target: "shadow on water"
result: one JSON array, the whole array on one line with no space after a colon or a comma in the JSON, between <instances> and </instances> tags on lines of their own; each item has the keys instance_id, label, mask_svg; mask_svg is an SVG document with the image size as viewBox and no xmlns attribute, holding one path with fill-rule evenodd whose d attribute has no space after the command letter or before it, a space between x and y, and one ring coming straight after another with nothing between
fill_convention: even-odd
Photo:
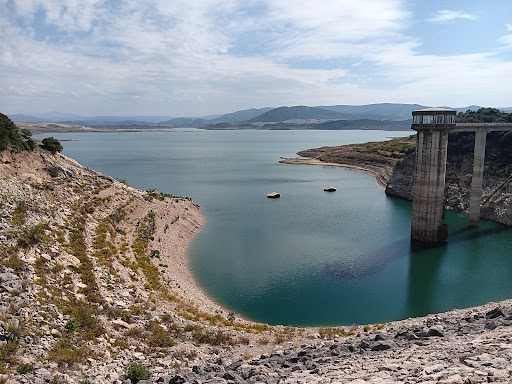
<instances>
[{"instance_id":1,"label":"shadow on water","mask_svg":"<svg viewBox=\"0 0 512 384\"><path fill-rule=\"evenodd\" d=\"M407 294L407 304L405 317L416 317L437 311L436 310L435 290L436 290L438 274L443 262L443 260L447 252L447 244L427 244L411 240L410 245L409 270Z\"/></svg>"},{"instance_id":2,"label":"shadow on water","mask_svg":"<svg viewBox=\"0 0 512 384\"><path fill-rule=\"evenodd\" d=\"M360 279L364 279L377 273L387 264L401 257L406 257L409 253L410 243L410 239L404 238L365 254L358 255L356 259L342 259L325 265L324 270L325 274L333 278L351 280Z\"/></svg>"},{"instance_id":3,"label":"shadow on water","mask_svg":"<svg viewBox=\"0 0 512 384\"><path fill-rule=\"evenodd\" d=\"M450 268L455 268L468 274L468 277L454 274L452 283L462 285L467 284L466 280L470 278L470 274L483 268L481 264L484 260L482 256L482 245L487 239L511 230L510 227L488 222L482 222L481 227L471 228L464 224L454 225L455 229L451 231L447 242L439 244L427 244L411 240L411 245L409 261L409 269L406 312L404 317L412 317L423 316L430 313L436 313L441 310L440 306L443 301L442 296L449 297L454 292L443 292L441 287L447 285L441 281L447 277L442 274L449 273L445 264L450 263ZM466 249L458 258L453 252L455 248ZM468 296L474 295L468 286Z\"/></svg>"},{"instance_id":4,"label":"shadow on water","mask_svg":"<svg viewBox=\"0 0 512 384\"><path fill-rule=\"evenodd\" d=\"M509 231L512 233L512 228L507 226L496 223L493 223L493 226L488 228L472 227L466 226L458 229L450 233L448 241L449 243L453 243L467 241L468 239L472 240L494 235Z\"/></svg>"}]
</instances>

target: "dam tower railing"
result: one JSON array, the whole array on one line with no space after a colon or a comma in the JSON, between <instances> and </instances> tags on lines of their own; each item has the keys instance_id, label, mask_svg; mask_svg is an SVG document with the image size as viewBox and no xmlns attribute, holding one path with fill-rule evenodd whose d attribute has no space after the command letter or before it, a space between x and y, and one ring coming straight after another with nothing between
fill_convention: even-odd
<instances>
[{"instance_id":1,"label":"dam tower railing","mask_svg":"<svg viewBox=\"0 0 512 384\"><path fill-rule=\"evenodd\" d=\"M444 215L444 195L448 137L448 132L456 127L455 120L456 114L455 110L436 108L430 108L412 112L413 120L411 128L417 131L416 161L413 194L413 200L411 230L412 239L424 242L440 242L446 240L448 235L447 226L442 223Z\"/></svg>"}]
</instances>

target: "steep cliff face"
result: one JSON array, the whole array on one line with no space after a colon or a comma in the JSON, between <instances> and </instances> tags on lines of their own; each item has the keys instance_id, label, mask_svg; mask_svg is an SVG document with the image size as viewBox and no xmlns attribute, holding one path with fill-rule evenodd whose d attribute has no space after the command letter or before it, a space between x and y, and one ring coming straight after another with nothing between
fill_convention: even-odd
<instances>
[{"instance_id":1,"label":"steep cliff face","mask_svg":"<svg viewBox=\"0 0 512 384\"><path fill-rule=\"evenodd\" d=\"M412 200L412 191L414 183L415 155L415 148L413 148L408 151L404 157L397 162L387 183L386 190L386 194L390 196L402 198L408 200Z\"/></svg>"},{"instance_id":2,"label":"steep cliff face","mask_svg":"<svg viewBox=\"0 0 512 384\"><path fill-rule=\"evenodd\" d=\"M445 195L445 208L461 212L468 212L469 206L470 192L473 169L473 134L461 133L450 135L448 150ZM483 184L482 203L512 174L512 159L508 148L500 145L500 136L496 134L488 134ZM412 200L412 191L414 183L415 153L414 147L397 163L389 180L386 189L386 195ZM512 225L512 182L508 182L482 207L481 218L492 220L507 225Z\"/></svg>"}]
</instances>

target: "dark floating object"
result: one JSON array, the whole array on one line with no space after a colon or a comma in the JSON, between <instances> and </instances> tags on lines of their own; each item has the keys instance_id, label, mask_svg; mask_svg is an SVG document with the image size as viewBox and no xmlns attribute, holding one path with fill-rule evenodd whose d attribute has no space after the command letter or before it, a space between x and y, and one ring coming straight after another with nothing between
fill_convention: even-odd
<instances>
[{"instance_id":1,"label":"dark floating object","mask_svg":"<svg viewBox=\"0 0 512 384\"><path fill-rule=\"evenodd\" d=\"M280 196L280 194L276 192L272 192L267 194L267 198L279 198Z\"/></svg>"},{"instance_id":2,"label":"dark floating object","mask_svg":"<svg viewBox=\"0 0 512 384\"><path fill-rule=\"evenodd\" d=\"M333 192L336 191L336 188L332 186L327 186L329 187L325 187L324 190L325 191L329 192Z\"/></svg>"}]
</instances>

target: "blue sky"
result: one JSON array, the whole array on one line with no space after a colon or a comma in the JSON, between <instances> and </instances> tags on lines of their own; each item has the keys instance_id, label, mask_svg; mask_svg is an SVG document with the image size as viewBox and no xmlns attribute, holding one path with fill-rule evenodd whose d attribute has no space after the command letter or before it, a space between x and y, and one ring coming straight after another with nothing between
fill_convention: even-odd
<instances>
[{"instance_id":1,"label":"blue sky","mask_svg":"<svg viewBox=\"0 0 512 384\"><path fill-rule=\"evenodd\" d=\"M512 107L512 0L467 1L451 0L408 1L400 0L211 0L0 0L0 74L3 85L0 91L0 111L7 114L59 111L84 115L144 115L199 116L267 106L362 104L388 102L460 107L473 104L497 107Z\"/></svg>"}]
</instances>

